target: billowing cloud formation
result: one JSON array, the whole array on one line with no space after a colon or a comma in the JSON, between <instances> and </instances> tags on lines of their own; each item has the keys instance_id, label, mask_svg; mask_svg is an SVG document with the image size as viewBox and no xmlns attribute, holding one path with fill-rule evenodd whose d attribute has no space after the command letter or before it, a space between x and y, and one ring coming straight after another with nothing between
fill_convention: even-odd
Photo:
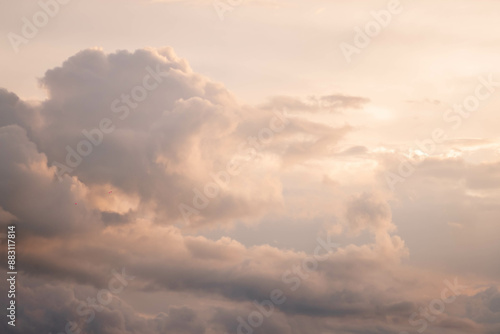
<instances>
[{"instance_id":1,"label":"billowing cloud formation","mask_svg":"<svg viewBox=\"0 0 500 334\"><path fill-rule=\"evenodd\" d=\"M140 200L128 209L141 214L154 208L160 222L175 223L188 216L193 224L213 224L272 211L281 204L279 175L266 173L265 179L260 175L248 179L228 180L228 165L235 165L233 175L242 173L260 159L283 153L283 163L289 165L325 154L349 131L348 127L330 127L298 118L285 120L285 108L256 108L239 106L232 95L222 86L192 71L186 61L178 58L169 47L158 50L139 50L132 54L124 51L108 55L99 50L85 50L70 58L60 67L48 71L40 83L48 90L49 99L35 106L24 105L14 94L4 93L5 115L1 125L16 124L24 128L39 150L58 171L58 178L76 177L88 187L106 184ZM338 96L339 102L359 105L363 99ZM209 185L215 183L215 188L231 186L228 191L220 191ZM245 193L230 190L244 186ZM178 210L181 204L188 205L189 209ZM301 136L313 136L305 142Z\"/></svg>"},{"instance_id":2,"label":"billowing cloud formation","mask_svg":"<svg viewBox=\"0 0 500 334\"><path fill-rule=\"evenodd\" d=\"M498 230L492 223L497 211L493 199L497 197L498 162L475 163L444 155L423 158L417 173L392 194L383 188L385 172L396 168L404 153L359 140L359 115L370 102L369 98L336 94L303 100L290 97L277 97L258 107L243 105L223 86L195 72L169 48L106 53L97 49L83 50L47 73L40 81L49 97L40 102L24 101L12 93L0 89L0 224L14 222L18 225L20 270L18 329L23 333L78 331L82 333L326 333L390 333L423 329L430 333L495 333L499 328L498 270L478 271L477 277L468 276L465 288L441 271L428 271L407 264L411 248L399 234L406 224L397 224L402 215L412 221L416 202L435 210L420 226L446 228L471 228L464 219L443 221L428 196L447 195L448 207L484 209L481 216L489 225L478 232L486 235ZM227 236L210 238L210 230L270 225L283 221L287 230L297 223L322 225L330 234L319 232L308 251L259 243L251 245ZM464 149L492 144L488 141L444 142ZM440 184L452 184L457 177L462 183L438 192ZM333 241L338 238L344 242L340 247Z\"/></svg>"}]
</instances>

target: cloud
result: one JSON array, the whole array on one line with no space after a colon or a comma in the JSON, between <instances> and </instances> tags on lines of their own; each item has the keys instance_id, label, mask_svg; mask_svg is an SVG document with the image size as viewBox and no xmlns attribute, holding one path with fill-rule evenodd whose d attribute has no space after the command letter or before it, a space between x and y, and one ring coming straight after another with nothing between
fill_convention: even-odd
<instances>
[{"instance_id":1,"label":"cloud","mask_svg":"<svg viewBox=\"0 0 500 334\"><path fill-rule=\"evenodd\" d=\"M26 131L17 125L8 125L0 128L0 137L3 144L0 148L0 159L4 162L0 168L1 179L0 184L0 205L3 211L14 217L16 221L25 228L25 233L46 236L61 236L67 234L89 232L99 227L96 211L86 209L84 200L86 187L79 182L68 178L60 183L54 182L54 176L55 168L47 166L46 156L38 152L36 145L28 139ZM80 202L80 206L68 206L74 202ZM61 201L65 201L67 205L61 206Z\"/></svg>"},{"instance_id":2,"label":"cloud","mask_svg":"<svg viewBox=\"0 0 500 334\"><path fill-rule=\"evenodd\" d=\"M363 143L342 143L355 128L345 121L343 125L323 122L325 114L343 115L362 108L370 99L339 94L303 101L294 97L280 97L258 107L243 105L222 85L195 72L169 48L106 53L98 49L83 50L65 61L61 66L48 70L40 81L49 93L45 101L28 102L5 90L0 90L0 219L3 225L14 220L22 232L22 247L19 252L20 271L25 279L20 288L23 305L19 330L26 333L63 331L68 321L76 321L84 333L214 333L234 331L238 324L237 316L246 317L255 310L255 302L267 300L274 288L286 292L286 303L275 306L274 313L257 331L264 333L328 332L349 333L389 333L407 329L408 317L439 294L444 273L430 273L407 264L409 246L395 230L402 209L408 222L412 220L410 201L394 209L390 202L415 191L415 201L437 211L428 201L446 194L449 207L472 209L489 208L480 215L489 223L495 214L494 200L498 166L494 163L473 164L459 159L432 156L423 162L418 175L393 195L383 191L360 190L358 179L369 180L375 186L380 180L378 173L390 169L400 156L399 150L376 151ZM210 239L202 234L203 228L226 228L240 224L269 224L301 218L310 223L319 218L341 239L360 238L333 251L315 270L304 272L303 263L313 252L277 248L263 243L251 246L228 236ZM477 289L457 299L457 304L428 329L428 334L448 331L493 332L498 328L498 292L493 288ZM77 312L78 305L107 286L111 270L123 267L135 277L123 295L117 296L87 324ZM178 204L193 205L208 184L221 183L220 174L231 160L241 162L241 172L219 188L219 192L185 224ZM52 163L67 164L68 148L80 152L84 141L93 147L59 182L60 168ZM283 125L266 140L260 138L273 119ZM337 160L349 160L352 176L343 180L345 169L336 169ZM468 198L471 190L487 192L488 201ZM449 234L449 223L471 228L454 216L443 224ZM134 296L158 298L151 306L134 300ZM368 160L374 163L371 171L359 175L360 168ZM104 134L101 120L108 119L113 130ZM464 180L459 187L439 188L454 183L458 177ZM163 295L176 298L167 304L157 300ZM467 308L468 303L477 303L476 315ZM322 183L335 186L317 189ZM327 165L323 168L317 167L318 160ZM319 110L327 105L328 114Z\"/></svg>"},{"instance_id":3,"label":"cloud","mask_svg":"<svg viewBox=\"0 0 500 334\"><path fill-rule=\"evenodd\" d=\"M380 232L389 232L395 228L391 221L391 210L388 203L370 193L364 193L354 198L353 198L347 206L346 219L349 227L354 233L358 233L363 230L367 229L375 233Z\"/></svg>"},{"instance_id":4,"label":"cloud","mask_svg":"<svg viewBox=\"0 0 500 334\"><path fill-rule=\"evenodd\" d=\"M360 109L371 100L367 98L354 96L348 96L340 94L331 94L333 95L315 96L310 96L305 99L287 96L276 96L271 98L269 102L263 105L264 108L284 108L291 111L313 112L314 113L320 112L339 113L351 109Z\"/></svg>"},{"instance_id":5,"label":"cloud","mask_svg":"<svg viewBox=\"0 0 500 334\"><path fill-rule=\"evenodd\" d=\"M275 115L271 107L256 108L239 105L233 95L220 84L193 72L186 61L177 57L171 48L137 50L133 53L121 51L108 55L98 49L84 50L66 60L61 66L47 71L40 81L50 98L37 104L27 104L11 93L1 91L0 100L5 109L1 121L3 125L16 125L24 128L29 139L46 158L50 166L56 166L60 178L74 176L90 190L90 201L93 197L92 190L104 184L139 198L139 202L129 207L130 211L143 215L154 208L157 220L163 223L175 224L183 219L178 206L183 203L191 206L196 193L193 189L201 189L233 159L241 155L242 144L252 138L259 138ZM278 173L271 173L265 180L257 174L248 174L246 179L233 178L229 189L210 201L210 205L191 220L194 227L231 222L235 219L252 219L281 207L280 181ZM350 130L349 125L337 128L295 117L267 143L259 147L243 169L256 165L257 161L271 157L279 158L283 166L290 166L330 154L333 148ZM365 99L336 95L320 98L328 103L339 104L339 108L357 108ZM307 141L302 140L302 136L310 136Z\"/></svg>"}]
</instances>

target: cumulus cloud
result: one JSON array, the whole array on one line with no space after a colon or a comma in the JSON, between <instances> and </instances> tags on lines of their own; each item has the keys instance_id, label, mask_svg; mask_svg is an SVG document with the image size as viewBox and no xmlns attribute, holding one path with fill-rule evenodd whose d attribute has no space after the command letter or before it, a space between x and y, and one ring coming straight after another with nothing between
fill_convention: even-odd
<instances>
[{"instance_id":1,"label":"cumulus cloud","mask_svg":"<svg viewBox=\"0 0 500 334\"><path fill-rule=\"evenodd\" d=\"M276 109L283 114L285 109L265 107L259 108L238 105L232 94L221 85L193 72L186 61L177 57L171 48L137 50L133 53L121 51L108 55L97 49L83 50L58 67L47 71L40 83L48 90L49 98L36 105L28 105L13 94L3 91L1 97L3 108L2 125L17 125L23 128L40 153L46 156L50 166L56 167L58 178L76 177L90 189L105 184L140 198L139 202L128 208L142 215L153 208L160 222L177 224L183 217L178 206L183 203L192 207L197 188L203 193L205 186L233 160L248 152L244 166L254 166L262 157L279 157L285 167L329 154L333 148L349 130L348 126L336 128L298 118L291 119L269 139L268 128L273 121ZM279 176L275 173L264 179L258 173L245 180L233 178L230 189L220 192L205 210L196 210L197 215L190 221L197 226L214 224L261 215L282 205ZM364 99L338 95L320 98L356 108ZM310 136L309 140L303 141L302 136Z\"/></svg>"},{"instance_id":2,"label":"cumulus cloud","mask_svg":"<svg viewBox=\"0 0 500 334\"><path fill-rule=\"evenodd\" d=\"M376 150L368 143L342 144L356 129L347 122L327 122L321 117L343 117L353 111L360 112L370 99L340 94L303 99L279 96L260 106L241 105L223 85L195 72L169 48L106 53L99 49L83 50L47 72L39 81L49 94L45 101L28 102L5 90L0 90L0 224L16 222L21 232L19 253L20 271L25 279L19 287L22 308L20 330L24 333L63 331L68 322L75 323L85 333L207 333L235 332L242 319L256 310L255 302L268 300L273 289L282 289L287 301L274 307L273 316L265 320L255 333L390 333L408 329L408 318L433 298L439 298L443 273L429 273L408 265L409 245L399 234L401 210L410 221L414 201L433 209L426 196L448 195L448 207L490 208L481 216L490 223L497 213L494 204L498 162L476 164L443 156L424 159L410 189L407 182L394 194L360 189L361 179L379 187L382 172L393 168L401 154L395 150ZM210 229L281 222L291 225L292 219L304 219L308 224L317 221L347 243L329 253L328 241L317 242L311 251L273 247L268 244L249 245L230 237L210 238L202 234ZM490 289L473 288L427 329L429 333L493 332L498 329L498 292L492 283ZM78 312L78 306L108 286L110 272L117 268L125 268L136 278L88 323ZM155 311L130 296L176 296L168 305L159 302ZM313 270L307 270L307 262L318 249L324 257ZM393 209L391 203L411 194L416 198ZM458 178L464 182L437 192L440 183L451 184ZM489 201L481 200L469 191L485 191ZM358 173L365 165L371 168L366 174ZM337 161L349 163L338 169ZM486 232L496 231L491 223ZM229 173L236 164L238 173ZM440 220L431 216L433 225ZM178 210L181 203L187 211ZM319 161L327 167L317 167Z\"/></svg>"}]
</instances>

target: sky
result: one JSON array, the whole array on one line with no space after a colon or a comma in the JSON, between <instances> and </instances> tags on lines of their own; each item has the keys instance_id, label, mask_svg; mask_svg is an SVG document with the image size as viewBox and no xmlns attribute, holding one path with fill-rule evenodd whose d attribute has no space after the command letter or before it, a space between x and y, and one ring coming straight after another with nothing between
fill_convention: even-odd
<instances>
[{"instance_id":1,"label":"sky","mask_svg":"<svg viewBox=\"0 0 500 334\"><path fill-rule=\"evenodd\" d=\"M31 1L0 2L0 100L0 210L2 270L9 273L7 239L9 226L15 226L16 293L10 297L8 280L1 284L2 333L133 334L211 334L228 333L285 334L500 333L500 242L500 140L498 136L500 95L498 0L387 1L283 0L49 0ZM15 300L15 322L8 313Z\"/></svg>"}]
</instances>

